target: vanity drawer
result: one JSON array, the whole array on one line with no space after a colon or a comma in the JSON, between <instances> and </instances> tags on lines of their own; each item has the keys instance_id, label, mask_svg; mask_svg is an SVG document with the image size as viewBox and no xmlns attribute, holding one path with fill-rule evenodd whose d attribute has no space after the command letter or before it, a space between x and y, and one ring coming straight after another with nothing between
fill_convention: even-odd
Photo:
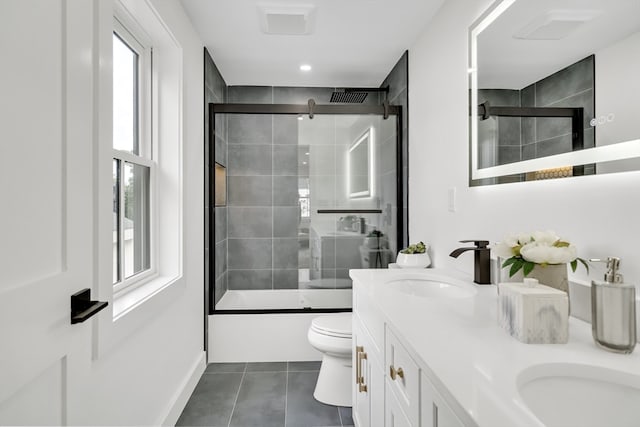
<instances>
[{"instance_id":1,"label":"vanity drawer","mask_svg":"<svg viewBox=\"0 0 640 427\"><path fill-rule=\"evenodd\" d=\"M412 425L419 426L420 402L419 388L420 380L420 369L404 346L400 342L394 333L388 328L386 328L385 360L386 374L388 379L387 384L397 399L401 407Z\"/></svg>"}]
</instances>

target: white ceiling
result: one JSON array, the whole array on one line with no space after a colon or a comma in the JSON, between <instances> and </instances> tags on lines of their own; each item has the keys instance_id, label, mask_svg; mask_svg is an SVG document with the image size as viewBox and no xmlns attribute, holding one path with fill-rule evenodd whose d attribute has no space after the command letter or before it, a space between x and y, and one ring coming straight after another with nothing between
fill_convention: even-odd
<instances>
[{"instance_id":1,"label":"white ceiling","mask_svg":"<svg viewBox=\"0 0 640 427\"><path fill-rule=\"evenodd\" d=\"M478 36L478 83L480 88L521 89L574 63L640 30L640 0L519 0L514 3L485 30ZM592 12L597 16L577 28L567 36L559 40L523 40L512 37L537 18L551 11L559 11L577 16L583 11Z\"/></svg>"},{"instance_id":2,"label":"white ceiling","mask_svg":"<svg viewBox=\"0 0 640 427\"><path fill-rule=\"evenodd\" d=\"M228 85L311 86L344 87L376 87L380 85L405 50L412 45L444 0L261 0L181 0L186 11L225 79ZM311 35L271 35L262 33L259 6L294 6L309 5L315 6L315 29ZM299 70L300 64L309 64L314 68L305 74Z\"/></svg>"}]
</instances>

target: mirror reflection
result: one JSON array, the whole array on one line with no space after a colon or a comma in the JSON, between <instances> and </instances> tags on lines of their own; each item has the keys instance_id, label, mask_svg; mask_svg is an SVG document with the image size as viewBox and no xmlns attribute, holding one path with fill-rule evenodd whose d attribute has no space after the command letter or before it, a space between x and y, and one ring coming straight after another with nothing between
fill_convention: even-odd
<instances>
[{"instance_id":1,"label":"mirror reflection","mask_svg":"<svg viewBox=\"0 0 640 427\"><path fill-rule=\"evenodd\" d=\"M349 179L348 184L349 198L355 198L370 196L371 192L370 185L371 181L370 160L371 154L370 144L372 133L371 127L363 135L358 138L350 148L348 152L348 173Z\"/></svg>"},{"instance_id":2,"label":"mirror reflection","mask_svg":"<svg viewBox=\"0 0 640 427\"><path fill-rule=\"evenodd\" d=\"M505 9L500 13L488 14L471 32L471 54L472 112L476 112L471 124L472 179L485 178L474 183L486 184L640 169L638 159L604 163L596 156L591 163L565 154L640 139L640 80L637 76L640 69L640 7L639 1L567 0L516 1L506 0L497 4ZM545 169L543 163L535 160L564 154L560 167Z\"/></svg>"}]
</instances>

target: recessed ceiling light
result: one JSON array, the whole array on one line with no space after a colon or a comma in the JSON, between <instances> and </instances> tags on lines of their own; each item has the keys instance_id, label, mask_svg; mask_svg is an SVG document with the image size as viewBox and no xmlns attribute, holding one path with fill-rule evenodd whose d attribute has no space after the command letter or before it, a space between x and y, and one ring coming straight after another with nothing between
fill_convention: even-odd
<instances>
[{"instance_id":1,"label":"recessed ceiling light","mask_svg":"<svg viewBox=\"0 0 640 427\"><path fill-rule=\"evenodd\" d=\"M299 66L300 70L306 72L310 71L312 69L311 65L305 64Z\"/></svg>"}]
</instances>

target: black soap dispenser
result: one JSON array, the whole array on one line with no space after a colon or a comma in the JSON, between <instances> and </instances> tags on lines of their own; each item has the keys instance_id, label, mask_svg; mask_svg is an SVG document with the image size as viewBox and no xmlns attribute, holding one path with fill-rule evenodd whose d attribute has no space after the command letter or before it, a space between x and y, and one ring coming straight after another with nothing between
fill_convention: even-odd
<instances>
[{"instance_id":1,"label":"black soap dispenser","mask_svg":"<svg viewBox=\"0 0 640 427\"><path fill-rule=\"evenodd\" d=\"M620 353L631 353L634 349L637 340L636 331L636 290L634 285L623 283L623 277L618 272L621 259L614 257L606 258L607 268L603 281L593 280L591 288L592 322L592 332L594 340L598 346L609 351ZM605 260L593 259L589 260L605 262Z\"/></svg>"}]
</instances>

